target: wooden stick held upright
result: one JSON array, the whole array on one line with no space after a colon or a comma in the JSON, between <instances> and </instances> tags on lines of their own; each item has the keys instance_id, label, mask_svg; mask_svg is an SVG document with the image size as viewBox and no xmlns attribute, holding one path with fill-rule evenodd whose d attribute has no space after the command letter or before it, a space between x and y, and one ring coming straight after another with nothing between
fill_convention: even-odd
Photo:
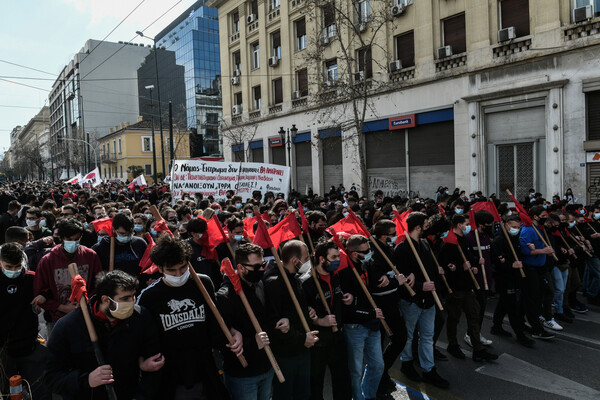
<instances>
[{"instance_id":1,"label":"wooden stick held upright","mask_svg":"<svg viewBox=\"0 0 600 400\"><path fill-rule=\"evenodd\" d=\"M543 243L546 248L551 248L551 247L548 242L547 243L540 231L535 225L536 224L531 224L532 227L537 234L540 239ZM552 253L552 255L556 262L557 261L558 261L556 254Z\"/></svg>"},{"instance_id":2,"label":"wooden stick held upright","mask_svg":"<svg viewBox=\"0 0 600 400\"><path fill-rule=\"evenodd\" d=\"M475 229L475 233L476 241L478 248L479 259L483 258L480 241L479 236L478 229ZM486 274L485 268L485 264L480 264L480 269L482 270L484 285L485 290L489 290Z\"/></svg>"},{"instance_id":3,"label":"wooden stick held upright","mask_svg":"<svg viewBox=\"0 0 600 400\"><path fill-rule=\"evenodd\" d=\"M395 274L399 275L400 273L399 271L383 251L376 239L372 236L369 236L369 240L378 251L388 265L394 272ZM410 285L408 283L404 283L403 285L412 297L416 294Z\"/></svg>"},{"instance_id":4,"label":"wooden stick held upright","mask_svg":"<svg viewBox=\"0 0 600 400\"><path fill-rule=\"evenodd\" d=\"M200 291L205 301L209 307L221 329L226 337L230 345L234 345L234 339L230 332L221 315L209 294L206 288L190 263L188 261L188 267L190 271L190 275L196 284ZM246 368L248 364L244 356L242 355L237 356L237 357L243 367Z\"/></svg>"},{"instance_id":5,"label":"wooden stick held upright","mask_svg":"<svg viewBox=\"0 0 600 400\"><path fill-rule=\"evenodd\" d=\"M503 222L500 222L500 224L501 228L513 255L515 261L519 261L519 259L517 255L513 245L507 232ZM521 267L520 269L520 273L522 278L526 277L525 273Z\"/></svg>"},{"instance_id":6,"label":"wooden stick held upright","mask_svg":"<svg viewBox=\"0 0 600 400\"><path fill-rule=\"evenodd\" d=\"M378 308L371 295L355 267L352 265L350 266L356 278L372 308L374 309ZM384 319L380 318L379 320L387 334L390 338L393 334L393 333Z\"/></svg>"},{"instance_id":7,"label":"wooden stick held upright","mask_svg":"<svg viewBox=\"0 0 600 400\"><path fill-rule=\"evenodd\" d=\"M109 263L109 271L113 271L114 269L115 249L115 238L114 236L110 236L110 244Z\"/></svg>"},{"instance_id":8,"label":"wooden stick held upright","mask_svg":"<svg viewBox=\"0 0 600 400\"><path fill-rule=\"evenodd\" d=\"M412 238L409 235L407 231L404 231L406 238L415 257L423 275L426 281L427 282L431 282L430 278L414 245L412 242ZM438 307L440 311L443 311L443 307L436 291L435 288L431 292Z\"/></svg>"},{"instance_id":9,"label":"wooden stick held upright","mask_svg":"<svg viewBox=\"0 0 600 400\"><path fill-rule=\"evenodd\" d=\"M452 294L453 292L449 285L445 276L445 275L442 274L441 276L442 280L444 283L449 294ZM440 268L440 265L430 245L429 247L430 253L438 269Z\"/></svg>"},{"instance_id":10,"label":"wooden stick held upright","mask_svg":"<svg viewBox=\"0 0 600 400\"><path fill-rule=\"evenodd\" d=\"M559 232L560 237L564 245L566 246L567 250L572 250L572 248L568 243L562 234L562 233ZM550 242L550 240L545 230L544 233L548 242ZM574 252L572 255L574 259L578 259L577 255Z\"/></svg>"},{"instance_id":11,"label":"wooden stick held upright","mask_svg":"<svg viewBox=\"0 0 600 400\"><path fill-rule=\"evenodd\" d=\"M480 287L475 277L471 268L468 269L469 275L470 275L476 289L480 291ZM463 251L460 245L461 244L457 244L458 249L461 257L462 258L464 263L468 262Z\"/></svg>"},{"instance_id":12,"label":"wooden stick held upright","mask_svg":"<svg viewBox=\"0 0 600 400\"><path fill-rule=\"evenodd\" d=\"M99 366L105 365L105 363L98 340L98 336L90 314L85 296L81 296L79 303L90 338L96 359ZM117 400L116 393L112 384L105 384L109 400ZM68 265L68 268L71 278L75 278L78 273L77 268L77 264L73 263Z\"/></svg>"},{"instance_id":13,"label":"wooden stick held upright","mask_svg":"<svg viewBox=\"0 0 600 400\"><path fill-rule=\"evenodd\" d=\"M584 235L582 233L577 225L576 224L575 228L581 237L585 239ZM584 249L584 252L591 258L594 256L586 249ZM582 243L581 245L583 248L584 243Z\"/></svg>"}]
</instances>

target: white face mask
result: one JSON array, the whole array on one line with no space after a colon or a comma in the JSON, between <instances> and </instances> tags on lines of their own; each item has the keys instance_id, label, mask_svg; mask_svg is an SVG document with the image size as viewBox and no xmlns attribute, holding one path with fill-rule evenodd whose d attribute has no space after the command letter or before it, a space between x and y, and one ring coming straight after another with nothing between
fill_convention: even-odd
<instances>
[{"instance_id":1,"label":"white face mask","mask_svg":"<svg viewBox=\"0 0 600 400\"><path fill-rule=\"evenodd\" d=\"M171 286L176 287L180 287L184 285L188 280L190 277L190 272L189 268L188 268L185 273L178 277L170 275L164 274L163 277L166 283Z\"/></svg>"},{"instance_id":2,"label":"white face mask","mask_svg":"<svg viewBox=\"0 0 600 400\"><path fill-rule=\"evenodd\" d=\"M40 220L26 220L26 223L28 227L34 227L38 225L39 221Z\"/></svg>"},{"instance_id":3,"label":"white face mask","mask_svg":"<svg viewBox=\"0 0 600 400\"><path fill-rule=\"evenodd\" d=\"M298 269L298 274L304 275L303 274L310 270L311 266L310 260L306 261L308 262L303 263L299 270Z\"/></svg>"}]
</instances>

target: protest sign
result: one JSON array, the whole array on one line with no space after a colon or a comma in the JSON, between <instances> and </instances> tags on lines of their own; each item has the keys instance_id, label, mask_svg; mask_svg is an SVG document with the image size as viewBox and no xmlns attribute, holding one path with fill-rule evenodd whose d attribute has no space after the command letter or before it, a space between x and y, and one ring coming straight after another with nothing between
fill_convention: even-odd
<instances>
[{"instance_id":1,"label":"protest sign","mask_svg":"<svg viewBox=\"0 0 600 400\"><path fill-rule=\"evenodd\" d=\"M175 160L171 175L171 191L174 201L182 197L183 193L202 193L204 197L212 196L216 199L225 199L227 190L233 190L235 194L241 196L244 201L252 197L252 191L259 191L263 194L269 191L276 193L288 193L290 181L290 168L285 166L271 164L238 162L226 162L195 160Z\"/></svg>"}]
</instances>

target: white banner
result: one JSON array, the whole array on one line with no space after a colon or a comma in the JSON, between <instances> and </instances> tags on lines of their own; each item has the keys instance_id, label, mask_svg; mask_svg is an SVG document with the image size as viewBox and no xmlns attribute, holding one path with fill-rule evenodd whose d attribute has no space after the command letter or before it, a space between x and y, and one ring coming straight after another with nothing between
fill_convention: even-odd
<instances>
[{"instance_id":1,"label":"white banner","mask_svg":"<svg viewBox=\"0 0 600 400\"><path fill-rule=\"evenodd\" d=\"M268 192L288 194L290 182L290 168L285 166L259 163L221 162L197 160L176 160L173 164L171 175L171 192L174 201L182 197L183 193L202 193L204 197L212 196L216 199L225 199L227 190L233 190L235 194L241 196L244 201L252 197L252 191L260 191L263 195Z\"/></svg>"}]
</instances>

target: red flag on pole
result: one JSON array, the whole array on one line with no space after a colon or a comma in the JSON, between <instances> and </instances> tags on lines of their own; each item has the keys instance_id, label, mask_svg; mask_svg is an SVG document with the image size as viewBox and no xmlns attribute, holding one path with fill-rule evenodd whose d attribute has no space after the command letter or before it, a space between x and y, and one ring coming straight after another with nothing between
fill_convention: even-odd
<instances>
[{"instance_id":1,"label":"red flag on pole","mask_svg":"<svg viewBox=\"0 0 600 400\"><path fill-rule=\"evenodd\" d=\"M234 269L229 258L224 258L221 264L221 270L229 279L233 286L236 293L239 294L243 290L242 288L241 281L239 276Z\"/></svg>"},{"instance_id":2,"label":"red flag on pole","mask_svg":"<svg viewBox=\"0 0 600 400\"><path fill-rule=\"evenodd\" d=\"M408 227L406 223L406 219L413 210L409 209L401 214L397 210L393 210L395 216L393 219L396 225L397 238L394 244L398 244L402 242L406 239L404 232L408 232Z\"/></svg>"},{"instance_id":3,"label":"red flag on pole","mask_svg":"<svg viewBox=\"0 0 600 400\"><path fill-rule=\"evenodd\" d=\"M228 241L228 239L224 232L221 224L216 215L214 215L211 219L207 221L207 230L205 234L208 236L208 245L216 248L219 244L224 243Z\"/></svg>"},{"instance_id":4,"label":"red flag on pole","mask_svg":"<svg viewBox=\"0 0 600 400\"><path fill-rule=\"evenodd\" d=\"M458 246L459 245L457 236L453 230L454 229L450 229L447 236L442 240L446 243L453 244Z\"/></svg>"},{"instance_id":5,"label":"red flag on pole","mask_svg":"<svg viewBox=\"0 0 600 400\"><path fill-rule=\"evenodd\" d=\"M333 235L333 232L345 232L352 235L354 234L363 235L367 237L371 236L369 232L364 228L361 222L352 211L349 211L349 214L343 219L339 221L335 224L331 226L326 230Z\"/></svg>"},{"instance_id":6,"label":"red flag on pole","mask_svg":"<svg viewBox=\"0 0 600 400\"><path fill-rule=\"evenodd\" d=\"M342 270L346 268L351 265L351 263L347 254L344 249L344 247L338 235L339 233L335 232L335 230L331 230L333 231L332 235L332 239L337 245L339 249L340 253L340 265L336 271L335 270L335 274L339 273Z\"/></svg>"},{"instance_id":7,"label":"red flag on pole","mask_svg":"<svg viewBox=\"0 0 600 400\"><path fill-rule=\"evenodd\" d=\"M102 230L104 230L110 237L114 236L112 224L112 218L105 218L93 221L92 222L94 228L97 233Z\"/></svg>"},{"instance_id":8,"label":"red flag on pole","mask_svg":"<svg viewBox=\"0 0 600 400\"><path fill-rule=\"evenodd\" d=\"M521 220L525 226L531 226L533 223L532 219L529 216L527 212L519 201L511 194L509 194L509 196L513 201L518 212Z\"/></svg>"},{"instance_id":9,"label":"red flag on pole","mask_svg":"<svg viewBox=\"0 0 600 400\"><path fill-rule=\"evenodd\" d=\"M467 214L470 220L470 224L472 228L472 230L476 230L477 228L477 226L475 218L475 212L471 209Z\"/></svg>"},{"instance_id":10,"label":"red flag on pole","mask_svg":"<svg viewBox=\"0 0 600 400\"><path fill-rule=\"evenodd\" d=\"M258 223L257 229L255 233L255 236L252 243L257 245L264 249L270 249L274 246L266 226L263 220L259 218Z\"/></svg>"},{"instance_id":11,"label":"red flag on pole","mask_svg":"<svg viewBox=\"0 0 600 400\"><path fill-rule=\"evenodd\" d=\"M145 240L147 241L148 245L140 262L139 265L141 268L141 274L151 274L159 272L158 267L152 262L150 258L150 254L152 250L156 245L150 233L145 233Z\"/></svg>"},{"instance_id":12,"label":"red flag on pole","mask_svg":"<svg viewBox=\"0 0 600 400\"><path fill-rule=\"evenodd\" d=\"M488 201L486 202L477 202L472 205L471 206L471 210L475 212L482 211L488 211L494 217L494 221L497 222L501 222L501 218L495 205L492 201Z\"/></svg>"},{"instance_id":13,"label":"red flag on pole","mask_svg":"<svg viewBox=\"0 0 600 400\"><path fill-rule=\"evenodd\" d=\"M268 234L269 234L274 247L278 249L280 244L285 241L296 238L302 234L300 227L297 221L295 213L289 213L283 220L273 227L268 230Z\"/></svg>"},{"instance_id":14,"label":"red flag on pole","mask_svg":"<svg viewBox=\"0 0 600 400\"><path fill-rule=\"evenodd\" d=\"M305 233L307 233L309 229L308 222L305 216L303 207L301 203L299 201L298 204L298 210L300 215L301 221L302 231Z\"/></svg>"},{"instance_id":15,"label":"red flag on pole","mask_svg":"<svg viewBox=\"0 0 600 400\"><path fill-rule=\"evenodd\" d=\"M167 223L164 219L160 219L162 220L157 221L155 225L154 226L154 230L157 232L167 232L170 236L174 236L172 232L170 230L167 225Z\"/></svg>"},{"instance_id":16,"label":"red flag on pole","mask_svg":"<svg viewBox=\"0 0 600 400\"><path fill-rule=\"evenodd\" d=\"M254 223L256 222L258 217L256 216L252 216L254 217L249 217L244 219L243 221L244 227L244 236L245 236L251 240L253 240L254 236L255 236L253 228Z\"/></svg>"}]
</instances>

